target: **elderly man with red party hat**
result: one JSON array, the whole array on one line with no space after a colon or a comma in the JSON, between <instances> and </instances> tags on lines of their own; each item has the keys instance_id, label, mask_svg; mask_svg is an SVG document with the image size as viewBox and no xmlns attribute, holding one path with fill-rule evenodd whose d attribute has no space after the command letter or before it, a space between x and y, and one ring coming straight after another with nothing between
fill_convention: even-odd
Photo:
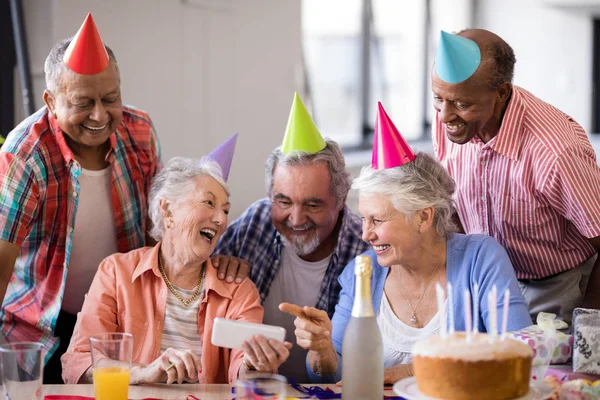
<instances>
[{"instance_id":1,"label":"elderly man with red party hat","mask_svg":"<svg viewBox=\"0 0 600 400\"><path fill-rule=\"evenodd\" d=\"M463 331L472 326L475 331L488 332L495 326L503 326L489 317L502 316L503 302L502 296L497 296L495 312L490 312L487 299L490 291L509 292L509 311L506 326L507 330L516 330L531 324L526 303L520 292L514 272L506 251L494 239L487 236L458 234L452 218L454 211L453 203L454 183L442 166L433 156L422 152L414 153L379 103L371 165L364 167L352 187L359 191L359 210L363 218L362 238L374 248L365 253L372 261L372 301L374 311L383 341L383 365L370 367L384 369L384 383L391 384L412 374L412 346L418 340L438 333L442 325L450 330ZM355 266L352 260L340 275L341 294L332 319L322 312L289 304L281 306L295 317L297 343L308 351L307 362L310 379L316 382L340 381L342 374L342 341L351 315L355 292ZM446 286L451 284L453 302L448 295L446 320L438 310L435 292L436 285ZM473 316L465 314L465 291L473 295Z\"/></svg>"},{"instance_id":2,"label":"elderly man with red party hat","mask_svg":"<svg viewBox=\"0 0 600 400\"><path fill-rule=\"evenodd\" d=\"M583 128L568 115L512 83L516 58L511 46L494 33L480 29L468 29L456 35L442 32L432 75L432 85L435 113L432 134L437 157L457 183L456 206L465 233L479 233L492 236L507 249L533 318L541 311L553 313L570 323L574 307L600 308L600 260L597 255L600 248L600 171L594 151Z\"/></svg>"},{"instance_id":3,"label":"elderly man with red party hat","mask_svg":"<svg viewBox=\"0 0 600 400\"><path fill-rule=\"evenodd\" d=\"M68 346L76 319L100 261L111 254L145 246L147 226L147 196L151 180L160 168L160 146L149 116L145 112L122 105L119 70L113 51L103 44L92 17L89 13L76 36L59 42L50 52L45 63L46 90L43 95L45 106L22 122L9 134L0 154L0 298L4 298L1 312L2 334L8 342L39 341L47 347L44 382L62 383L60 357Z\"/></svg>"},{"instance_id":4,"label":"elderly man with red party hat","mask_svg":"<svg viewBox=\"0 0 600 400\"><path fill-rule=\"evenodd\" d=\"M130 251L148 244L148 194L153 177L161 167L159 143L148 113L122 104L118 63L112 50L104 45L92 17L89 13L76 36L59 42L50 52L45 63L46 90L43 95L45 106L18 125L8 136L0 152L0 299L4 299L0 315L2 339L10 342L41 341L46 347L44 382L62 383L60 357L68 347L75 322L100 261L113 253Z\"/></svg>"}]
</instances>

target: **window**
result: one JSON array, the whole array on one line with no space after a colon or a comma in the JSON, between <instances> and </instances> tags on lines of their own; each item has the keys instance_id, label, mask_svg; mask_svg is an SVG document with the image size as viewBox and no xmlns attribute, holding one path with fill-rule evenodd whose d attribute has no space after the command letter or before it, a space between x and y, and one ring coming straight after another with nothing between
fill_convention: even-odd
<instances>
[{"instance_id":1,"label":"window","mask_svg":"<svg viewBox=\"0 0 600 400\"><path fill-rule=\"evenodd\" d=\"M346 148L371 148L377 101L381 101L384 107L400 131L407 140L429 139L431 118L433 114L430 73L441 28L451 33L474 25L475 3L471 0L373 0L303 0L302 22L306 77L304 98L322 134L330 137Z\"/></svg>"},{"instance_id":2,"label":"window","mask_svg":"<svg viewBox=\"0 0 600 400\"><path fill-rule=\"evenodd\" d=\"M381 101L399 129L407 139L421 139L428 133L424 126L424 121L428 83L427 36L428 1L416 0L397 1L393 0L304 0L302 20L307 86L306 101L322 134L330 137L345 147L371 147L377 101Z\"/></svg>"}]
</instances>

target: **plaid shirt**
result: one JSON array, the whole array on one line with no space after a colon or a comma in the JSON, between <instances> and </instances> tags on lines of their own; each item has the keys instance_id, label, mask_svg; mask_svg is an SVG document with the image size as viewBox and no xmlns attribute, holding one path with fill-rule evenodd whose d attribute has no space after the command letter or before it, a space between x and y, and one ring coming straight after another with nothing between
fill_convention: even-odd
<instances>
[{"instance_id":1,"label":"plaid shirt","mask_svg":"<svg viewBox=\"0 0 600 400\"><path fill-rule=\"evenodd\" d=\"M58 339L52 335L62 303L68 269L80 187L78 181L82 168L75 159L56 120L49 116L48 109L44 107L25 120L10 133L0 152L0 240L16 244L20 249L0 312L1 331L8 342L39 341L45 344L47 351L47 361L58 346ZM123 119L116 132L109 137L111 148L105 159L110 163L112 180L112 200L119 253L144 246L147 227L148 194L152 178L160 168L160 146L149 117L145 112L124 106Z\"/></svg>"},{"instance_id":2,"label":"plaid shirt","mask_svg":"<svg viewBox=\"0 0 600 400\"><path fill-rule=\"evenodd\" d=\"M215 253L225 255L229 255L247 260L251 265L251 278L259 290L262 302L268 296L271 284L280 269L282 243L280 235L275 228L272 222L271 209L271 200L267 198L258 201L253 204L236 220L230 225L219 241ZM316 308L327 311L331 319L338 301L341 286L337 279L344 268L353 258L369 249L369 245L361 239L362 231L362 224L360 218L349 210L347 206L343 210L343 219L338 238L337 244L331 258L322 283Z\"/></svg>"}]
</instances>

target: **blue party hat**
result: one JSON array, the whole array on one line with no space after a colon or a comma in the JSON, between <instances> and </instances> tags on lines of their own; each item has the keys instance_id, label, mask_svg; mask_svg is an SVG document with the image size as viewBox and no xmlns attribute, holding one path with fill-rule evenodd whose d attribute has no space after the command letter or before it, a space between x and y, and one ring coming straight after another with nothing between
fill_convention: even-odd
<instances>
[{"instance_id":1,"label":"blue party hat","mask_svg":"<svg viewBox=\"0 0 600 400\"><path fill-rule=\"evenodd\" d=\"M481 53L478 45L473 40L460 36L441 31L439 43L435 63L435 71L439 78L448 83L455 84L459 83L469 78L474 74L481 62Z\"/></svg>"}]
</instances>

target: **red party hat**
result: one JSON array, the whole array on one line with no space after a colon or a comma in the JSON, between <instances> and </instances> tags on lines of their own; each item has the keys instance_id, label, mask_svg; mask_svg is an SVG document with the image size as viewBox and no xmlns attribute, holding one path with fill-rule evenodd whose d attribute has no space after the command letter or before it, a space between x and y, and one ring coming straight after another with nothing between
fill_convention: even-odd
<instances>
[{"instance_id":1,"label":"red party hat","mask_svg":"<svg viewBox=\"0 0 600 400\"><path fill-rule=\"evenodd\" d=\"M109 57L96 26L96 25L90 12L86 18L79 30L69 45L65 52L64 61L68 68L79 74L93 75L102 72L109 64Z\"/></svg>"}]
</instances>

